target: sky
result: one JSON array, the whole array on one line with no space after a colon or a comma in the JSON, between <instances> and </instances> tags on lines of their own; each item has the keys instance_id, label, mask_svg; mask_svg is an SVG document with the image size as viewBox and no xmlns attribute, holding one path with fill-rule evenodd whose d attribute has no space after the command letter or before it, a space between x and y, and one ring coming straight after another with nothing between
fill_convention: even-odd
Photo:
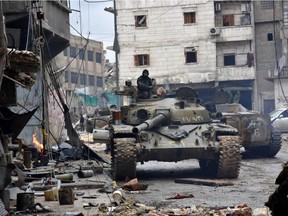
<instances>
[{"instance_id":1,"label":"sky","mask_svg":"<svg viewBox=\"0 0 288 216\"><path fill-rule=\"evenodd\" d=\"M110 60L110 62L115 62L115 52L107 50L106 46L113 46L114 34L114 18L113 14L103 10L106 7L113 7L113 0L70 0L70 5L72 12L70 15L70 26L71 24L70 30L71 34L79 36L83 35L83 37L103 42L103 47L107 51L106 58Z\"/></svg>"}]
</instances>

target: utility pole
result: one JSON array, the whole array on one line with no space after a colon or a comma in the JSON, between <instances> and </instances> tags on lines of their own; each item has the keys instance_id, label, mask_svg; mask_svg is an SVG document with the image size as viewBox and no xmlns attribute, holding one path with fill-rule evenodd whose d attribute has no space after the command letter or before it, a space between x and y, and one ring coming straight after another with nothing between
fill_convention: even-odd
<instances>
[{"instance_id":1,"label":"utility pole","mask_svg":"<svg viewBox=\"0 0 288 216\"><path fill-rule=\"evenodd\" d=\"M115 61L116 61L115 64L116 86L116 90L118 91L120 90L119 85L119 66L118 55L120 51L119 48L118 38L117 23L117 15L116 4L116 0L113 1L114 13L114 31L115 36L114 41ZM121 96L117 95L117 106L119 109L120 105L120 97Z\"/></svg>"},{"instance_id":2,"label":"utility pole","mask_svg":"<svg viewBox=\"0 0 288 216\"><path fill-rule=\"evenodd\" d=\"M7 42L5 32L5 24L3 14L2 0L0 0L0 66L0 88L1 88L4 72L6 62L7 46Z\"/></svg>"},{"instance_id":3,"label":"utility pole","mask_svg":"<svg viewBox=\"0 0 288 216\"><path fill-rule=\"evenodd\" d=\"M118 39L117 22L117 15L116 4L116 0L113 0L113 10L110 6L110 8L105 8L104 10L113 14L114 16L114 40L113 49L115 52L115 72L116 90L118 91L120 90L119 85L119 66L118 55L120 51L119 46ZM117 106L119 109L120 105L120 97L121 96L117 95Z\"/></svg>"}]
</instances>

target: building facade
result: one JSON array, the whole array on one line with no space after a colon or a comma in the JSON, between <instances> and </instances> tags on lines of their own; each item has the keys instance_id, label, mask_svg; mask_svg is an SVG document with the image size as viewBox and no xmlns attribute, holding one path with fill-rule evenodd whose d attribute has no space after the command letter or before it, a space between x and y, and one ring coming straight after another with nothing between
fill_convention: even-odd
<instances>
[{"instance_id":1,"label":"building facade","mask_svg":"<svg viewBox=\"0 0 288 216\"><path fill-rule=\"evenodd\" d=\"M255 33L255 48L256 66L257 70L255 82L255 108L265 113L268 113L273 110L280 102L276 94L281 93L277 90L278 86L276 79L273 83L273 79L269 79L269 77L278 77L277 72L278 62L283 54L283 48L282 50L284 40L281 39L281 30L283 23L283 5L285 1L279 1L272 0L268 1L254 1ZM275 85L275 92L274 89L274 83Z\"/></svg>"},{"instance_id":2,"label":"building facade","mask_svg":"<svg viewBox=\"0 0 288 216\"><path fill-rule=\"evenodd\" d=\"M266 4L262 3L258 3L258 10L265 11L259 19L259 21L261 17L261 23L260 21L255 24L261 27L256 33L262 35L262 42L259 47L260 50L259 55L263 57L262 66L263 64L262 71L258 74L263 74L265 80L264 84L269 84L269 88L273 93L274 98L268 97L266 93L264 100L267 101L264 105L265 108L270 101L275 103L275 108L279 108L285 106L287 106L288 102L287 94L288 92L288 78L287 55L288 20L288 1L266 1ZM261 90L267 89L263 84ZM263 47L263 42L266 44ZM266 28L262 27L266 25ZM261 43L259 40L257 43ZM267 63L271 63L268 65Z\"/></svg>"},{"instance_id":3,"label":"building facade","mask_svg":"<svg viewBox=\"0 0 288 216\"><path fill-rule=\"evenodd\" d=\"M135 85L137 77L141 75L143 69L148 69L151 77L155 78L158 85L162 85L168 91L183 86L191 86L197 90L201 98L205 101L213 101L213 95L219 89L223 89L236 92L240 91L241 95L240 101L248 108L252 108L252 103L255 74L254 55L253 20L252 5L250 1L209 1L203 0L191 1L187 0L181 1L164 1L116 0L118 42L120 47L119 58L119 67L120 85L124 84L125 79L131 79Z\"/></svg>"},{"instance_id":4,"label":"building facade","mask_svg":"<svg viewBox=\"0 0 288 216\"><path fill-rule=\"evenodd\" d=\"M27 61L25 65L25 58L22 57L23 64L15 62L18 74L17 75L25 78L25 82L30 83L30 78L34 85L19 85L19 82L12 81L4 78L5 85L1 85L1 90L8 93L7 95L11 101L11 109L17 113L21 113L25 110L32 110L38 107L37 110L19 136L28 144L33 144L33 134L39 140L44 143L43 126L44 124L47 133L51 132L54 138L53 142L57 141L59 132L63 128L64 116L54 96L50 92L46 94L43 90L48 82L48 75L44 77L44 66L49 65L52 59L66 48L69 44L70 37L69 14L71 13L69 1L65 0L41 1L9 1L1 1L3 8L3 12L5 19L7 42L7 46L15 53L16 59L21 57L20 52L29 56L30 50L37 55L39 59L38 68ZM57 114L48 113L48 109L44 108L48 97L50 99L48 107L54 109L56 106L59 110ZM30 72L37 70L34 76L27 77L25 74L21 73L22 70ZM40 47L43 47L44 52L40 52ZM13 62L7 63L12 64Z\"/></svg>"},{"instance_id":5,"label":"building facade","mask_svg":"<svg viewBox=\"0 0 288 216\"><path fill-rule=\"evenodd\" d=\"M62 85L66 95L66 100L70 108L70 110L77 114L92 114L97 107L105 107L107 102L104 94L104 70L105 56L103 48L103 43L97 41L89 40L89 42L84 38L75 35L71 35L70 40L70 46L64 50L61 54L57 56L57 61L61 63L60 68L68 66L62 74Z\"/></svg>"}]
</instances>

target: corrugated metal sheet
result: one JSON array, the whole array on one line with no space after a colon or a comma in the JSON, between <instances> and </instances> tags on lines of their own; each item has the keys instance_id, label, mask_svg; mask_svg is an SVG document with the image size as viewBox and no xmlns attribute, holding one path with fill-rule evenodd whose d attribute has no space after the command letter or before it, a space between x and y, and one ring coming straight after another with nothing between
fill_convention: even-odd
<instances>
[{"instance_id":1,"label":"corrugated metal sheet","mask_svg":"<svg viewBox=\"0 0 288 216\"><path fill-rule=\"evenodd\" d=\"M9 214L8 213L5 209L5 207L1 199L0 200L0 214L1 216L5 216Z\"/></svg>"}]
</instances>

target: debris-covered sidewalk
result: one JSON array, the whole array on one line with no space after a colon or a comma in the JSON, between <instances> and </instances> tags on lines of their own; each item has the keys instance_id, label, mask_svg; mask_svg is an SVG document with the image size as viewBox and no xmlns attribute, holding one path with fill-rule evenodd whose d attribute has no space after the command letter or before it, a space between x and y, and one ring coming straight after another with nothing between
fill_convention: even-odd
<instances>
[{"instance_id":1,"label":"debris-covered sidewalk","mask_svg":"<svg viewBox=\"0 0 288 216\"><path fill-rule=\"evenodd\" d=\"M206 208L199 205L194 205L176 208L151 206L141 202L133 198L133 193L138 193L149 194L149 185L139 182L137 178L120 184L114 181L110 177L110 165L107 158L103 158L105 153L99 155L97 149L103 152L104 145L100 144L88 144L88 149L93 152L92 156L102 158L102 160L91 159L58 161L49 160L48 165L27 169L19 160L16 167L17 172L13 174L12 183L7 190L10 194L9 211L9 215L61 215L65 216L88 215L133 215L154 216L187 215L219 215L224 216L228 215L247 216L252 215L265 216L269 215L268 208L251 209L248 204L241 204L231 207ZM194 195L190 193L188 194L178 194L168 197L164 200L189 199L193 199Z\"/></svg>"}]
</instances>

